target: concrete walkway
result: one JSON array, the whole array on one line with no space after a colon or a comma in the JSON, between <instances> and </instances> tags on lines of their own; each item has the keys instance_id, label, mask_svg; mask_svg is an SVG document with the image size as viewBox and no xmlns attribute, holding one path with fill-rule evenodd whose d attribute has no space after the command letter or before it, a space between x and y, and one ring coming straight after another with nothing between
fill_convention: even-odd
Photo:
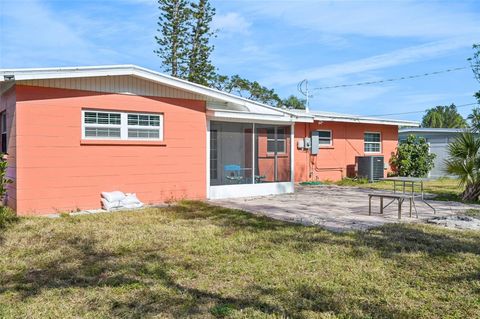
<instances>
[{"instance_id":1,"label":"concrete walkway","mask_svg":"<svg viewBox=\"0 0 480 319\"><path fill-rule=\"evenodd\" d=\"M419 218L415 218L415 212L411 219L409 215L409 204L405 201L402 211L402 220L398 219L396 202L386 208L383 215L379 215L379 199L372 199L372 216L368 215L368 194L374 190L351 187L323 186L296 186L296 193L269 196L242 198L210 201L211 203L225 207L239 209L256 214L263 215L276 219L308 225L317 225L333 231L363 230L389 223L405 222L410 223L426 222L426 220L435 216L442 216L453 215L459 212L472 208L480 209L480 205L469 205L456 202L437 201L429 200L428 202L437 209L437 214L433 215L433 210L420 201L416 201ZM386 198L385 204L389 202Z\"/></svg>"}]
</instances>

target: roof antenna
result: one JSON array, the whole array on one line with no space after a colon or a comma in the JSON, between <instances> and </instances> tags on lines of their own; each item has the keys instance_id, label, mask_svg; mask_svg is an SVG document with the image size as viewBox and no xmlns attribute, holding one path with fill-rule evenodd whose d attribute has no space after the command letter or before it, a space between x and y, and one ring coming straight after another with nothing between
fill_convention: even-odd
<instances>
[{"instance_id":1,"label":"roof antenna","mask_svg":"<svg viewBox=\"0 0 480 319\"><path fill-rule=\"evenodd\" d=\"M300 82L299 82L297 86L297 90L306 98L306 103L305 112L308 113L309 111L309 100L312 96L309 94L308 81L309 80L305 79Z\"/></svg>"}]
</instances>

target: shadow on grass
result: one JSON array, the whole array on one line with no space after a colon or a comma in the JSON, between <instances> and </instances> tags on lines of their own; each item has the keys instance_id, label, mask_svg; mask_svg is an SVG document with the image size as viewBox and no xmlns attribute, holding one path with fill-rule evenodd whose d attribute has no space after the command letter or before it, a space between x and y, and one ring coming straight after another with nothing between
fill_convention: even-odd
<instances>
[{"instance_id":1,"label":"shadow on grass","mask_svg":"<svg viewBox=\"0 0 480 319\"><path fill-rule=\"evenodd\" d=\"M367 231L355 231L344 233L335 233L316 226L305 226L276 220L266 217L240 211L210 205L206 203L194 201L186 201L174 208L178 214L177 218L196 219L208 219L215 224L230 229L252 232L260 232L268 230L273 232L284 229L298 229L298 232L276 232L278 236L274 235L268 238L275 244L289 243L303 251L315 248L315 243L322 244L343 245L353 247L370 247L381 253L385 257L391 257L397 254L404 253L422 252L434 256L440 256L461 253L467 253L480 254L480 233L469 233L469 235L459 236L448 235L451 232L443 232L434 226L425 227L398 223L387 224Z\"/></svg>"},{"instance_id":2,"label":"shadow on grass","mask_svg":"<svg viewBox=\"0 0 480 319\"><path fill-rule=\"evenodd\" d=\"M364 291L370 298L359 299L346 293L339 298L339 292L317 284L292 284L289 291L255 285L250 285L235 296L229 296L210 288L200 288L178 278L177 273L184 271L197 271L195 267L203 266L189 264L182 258L169 257L163 249L142 248L124 253L104 249L102 243L92 237L72 236L65 238L54 232L56 242L64 244L69 250L64 254L55 254L47 263L38 258L27 270L5 275L0 280L0 293L16 292L23 302L47 290L62 288L86 288L99 289L107 287L122 288L129 290L127 298L117 298L113 295L89 302L92 311L98 308L108 309L108 316L136 318L166 315L177 317L208 316L210 309L226 306L236 309L249 309L265 314L296 318L307 317L308 312L344 315L349 312L348 305L358 305L360 314L350 313L349 318L362 318L367 314L380 318L415 317L415 313L393 307L383 302L382 292L376 290ZM398 224L387 225L367 232L334 233L315 227L308 227L281 222L239 211L212 206L201 202L185 201L174 207L158 210L178 220L208 222L225 228L225 233L241 231L258 235L268 233L263 239L273 246L287 244L300 253L310 250L321 244L338 245L353 249L356 254L363 248L372 249L384 257L391 258L410 252L424 252L432 257L460 253L480 254L479 235L471 235L462 239L413 226ZM152 284L158 288L152 290ZM472 273L470 279L476 278Z\"/></svg>"},{"instance_id":3,"label":"shadow on grass","mask_svg":"<svg viewBox=\"0 0 480 319\"><path fill-rule=\"evenodd\" d=\"M198 314L203 314L216 305L231 305L235 308L252 308L265 313L284 314L283 310L271 304L259 301L259 292L248 288L241 298L226 297L221 294L182 285L175 280L169 273L172 269L177 270L190 268L190 265L177 261L167 260L161 251L137 250L127 263L121 258L121 254L114 254L96 249L99 243L93 240L76 237L72 237L66 243L71 250L69 257L59 256L45 264L31 265L30 269L24 272L3 276L0 281L0 294L10 292L18 292L20 300L25 301L47 290L63 288L99 288L112 287L136 290L127 300L113 299L107 300L111 315L117 317L140 318L162 314L170 314L176 317L183 317ZM167 294L150 289L152 280L161 285L167 290ZM105 307L105 304L95 304L91 301L92 308ZM151 264L157 265L152 269Z\"/></svg>"},{"instance_id":4,"label":"shadow on grass","mask_svg":"<svg viewBox=\"0 0 480 319\"><path fill-rule=\"evenodd\" d=\"M215 225L228 228L233 231L237 231L239 230L253 232L259 232L267 230L277 230L292 227L292 225L284 222L242 211L211 205L204 202L196 201L182 201L177 205L169 208L169 210L174 212L177 219L194 220L203 220L207 219Z\"/></svg>"},{"instance_id":5,"label":"shadow on grass","mask_svg":"<svg viewBox=\"0 0 480 319\"><path fill-rule=\"evenodd\" d=\"M44 289L75 287L108 286L113 287L127 284L138 283L138 281L123 274L118 274L105 276L106 273L116 272L120 269L120 265L115 262L116 255L105 251L98 251L95 247L97 243L92 239L87 239L79 237L72 237L66 240L64 244L68 246L69 252L51 259L47 262L39 262L36 264L31 264L29 268L19 273L11 275L4 275L1 281L0 293L8 291L15 291L20 292L21 298L24 299L35 295L39 293Z\"/></svg>"},{"instance_id":6,"label":"shadow on grass","mask_svg":"<svg viewBox=\"0 0 480 319\"><path fill-rule=\"evenodd\" d=\"M440 228L434 226L424 227L416 225L398 224L385 224L387 225L364 232L360 232L356 233L356 241L357 245L370 247L375 249L381 253L383 257L391 257L398 254L419 252L433 256L444 256L465 253L480 254L480 233L465 233L460 236L454 236L455 231L449 232L440 232Z\"/></svg>"}]
</instances>

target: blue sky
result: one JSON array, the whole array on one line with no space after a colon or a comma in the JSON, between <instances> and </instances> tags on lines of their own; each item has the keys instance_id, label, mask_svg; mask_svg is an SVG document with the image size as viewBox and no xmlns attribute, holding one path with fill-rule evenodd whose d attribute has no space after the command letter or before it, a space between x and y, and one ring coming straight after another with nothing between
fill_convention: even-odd
<instances>
[{"instance_id":1,"label":"blue sky","mask_svg":"<svg viewBox=\"0 0 480 319\"><path fill-rule=\"evenodd\" d=\"M212 58L220 73L240 75L274 88L282 95L297 94L297 82L308 78L311 87L315 87L362 82L468 66L467 58L472 55L472 43L480 43L480 1L288 1L218 0L211 2L218 11L213 25L220 31L214 42L216 48ZM160 60L154 53L158 11L156 0L0 0L0 68L116 64L135 64L161 72ZM355 114L372 115L416 111L439 105L454 103L458 105L474 102L473 93L480 88L470 69L411 80L366 86L315 91L310 105L311 109ZM419 120L423 114L416 113L389 117ZM462 114L467 115L472 107L459 108Z\"/></svg>"}]
</instances>

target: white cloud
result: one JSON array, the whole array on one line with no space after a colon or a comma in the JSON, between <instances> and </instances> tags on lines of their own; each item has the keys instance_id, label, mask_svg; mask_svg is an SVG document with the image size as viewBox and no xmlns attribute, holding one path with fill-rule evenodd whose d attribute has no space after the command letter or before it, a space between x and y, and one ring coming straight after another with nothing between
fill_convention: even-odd
<instances>
[{"instance_id":1,"label":"white cloud","mask_svg":"<svg viewBox=\"0 0 480 319\"><path fill-rule=\"evenodd\" d=\"M119 16L120 11L113 11L117 3L111 2L100 3L96 5L91 2L85 1L85 9L81 10L64 7L57 2L43 2L39 0L7 1L3 0L0 15L3 29L0 33L0 67L27 67L50 66L110 64L129 63L138 63L149 53L153 60L154 37L156 18L150 10L140 13L144 16L134 15L127 15ZM147 23L138 23L148 13L150 27ZM110 16L104 12L112 12Z\"/></svg>"},{"instance_id":2,"label":"white cloud","mask_svg":"<svg viewBox=\"0 0 480 319\"><path fill-rule=\"evenodd\" d=\"M218 29L221 35L228 34L233 34L237 33L243 34L247 34L251 25L245 18L238 13L234 12L230 12L225 14L218 14L214 17L212 25L213 25L213 29Z\"/></svg>"},{"instance_id":3,"label":"white cloud","mask_svg":"<svg viewBox=\"0 0 480 319\"><path fill-rule=\"evenodd\" d=\"M79 59L93 61L94 53L89 50L90 46L88 42L83 39L78 32L62 22L44 6L37 1L32 0L30 1L8 1L3 4L3 12L0 18L4 29L1 33L2 48L0 59L0 64L12 63L28 60L35 63L35 58L44 55L50 55L55 52L67 52L69 53L58 58L61 60L77 60Z\"/></svg>"},{"instance_id":4,"label":"white cloud","mask_svg":"<svg viewBox=\"0 0 480 319\"><path fill-rule=\"evenodd\" d=\"M382 2L374 1L315 1L260 1L250 4L249 9L255 14L280 18L291 25L316 31L320 33L348 35L399 37L434 38L461 36L468 34L480 34L480 28L477 17L468 6L468 3L441 2L395 1Z\"/></svg>"},{"instance_id":5,"label":"white cloud","mask_svg":"<svg viewBox=\"0 0 480 319\"><path fill-rule=\"evenodd\" d=\"M377 70L440 57L460 48L470 46L473 41L469 36L464 38L457 38L441 41L431 42L421 45L409 47L369 57L343 63L339 63L307 69L298 70L293 72L289 71L274 74L262 80L266 83L281 85L287 85L296 83L300 80L306 78L312 81L326 79L332 80L339 77Z\"/></svg>"}]
</instances>

